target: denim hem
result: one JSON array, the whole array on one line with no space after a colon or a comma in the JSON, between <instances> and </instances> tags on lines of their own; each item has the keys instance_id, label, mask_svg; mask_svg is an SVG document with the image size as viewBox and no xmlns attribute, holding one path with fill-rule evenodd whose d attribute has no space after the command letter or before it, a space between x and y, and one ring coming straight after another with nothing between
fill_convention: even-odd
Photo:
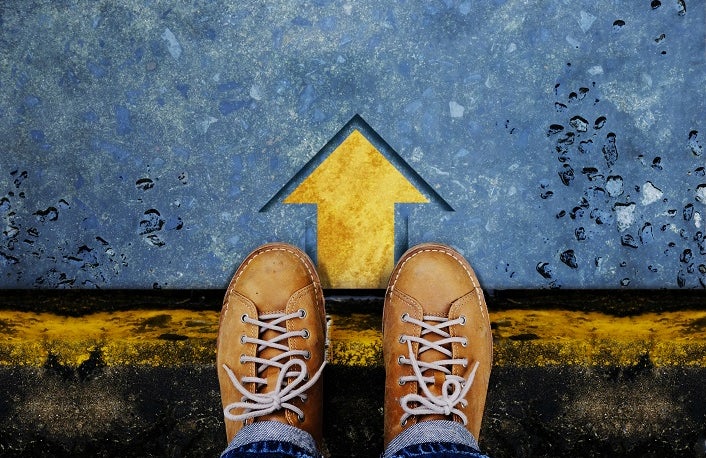
<instances>
[{"instance_id":1,"label":"denim hem","mask_svg":"<svg viewBox=\"0 0 706 458\"><path fill-rule=\"evenodd\" d=\"M432 421L423 421L415 424L402 432L390 442L381 458L392 458L396 453L405 448L416 445L423 444L437 443L441 442L453 444L458 444L470 447L475 450L480 450L477 441L467 428L459 422L444 420L436 420Z\"/></svg>"},{"instance_id":2,"label":"denim hem","mask_svg":"<svg viewBox=\"0 0 706 458\"><path fill-rule=\"evenodd\" d=\"M399 450L390 456L392 458L489 458L474 447L462 444L446 442L430 442L411 445Z\"/></svg>"},{"instance_id":3,"label":"denim hem","mask_svg":"<svg viewBox=\"0 0 706 458\"><path fill-rule=\"evenodd\" d=\"M261 421L244 426L234 437L226 449L221 456L225 456L225 454L231 450L250 444L268 441L282 442L292 444L302 450L309 455L313 457L322 455L318 451L317 446L311 434L301 429L290 425L275 421Z\"/></svg>"},{"instance_id":4,"label":"denim hem","mask_svg":"<svg viewBox=\"0 0 706 458\"><path fill-rule=\"evenodd\" d=\"M223 458L318 458L293 444L289 442L274 440L268 440L251 443L234 448L230 448L220 456Z\"/></svg>"}]
</instances>

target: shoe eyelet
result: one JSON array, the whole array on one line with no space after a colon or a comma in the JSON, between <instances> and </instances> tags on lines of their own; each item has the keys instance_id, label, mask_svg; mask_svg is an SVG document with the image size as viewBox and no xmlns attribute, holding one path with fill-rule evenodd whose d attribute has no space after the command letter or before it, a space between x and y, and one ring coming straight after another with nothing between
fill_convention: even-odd
<instances>
[{"instance_id":1,"label":"shoe eyelet","mask_svg":"<svg viewBox=\"0 0 706 458\"><path fill-rule=\"evenodd\" d=\"M465 339L461 342L462 347L464 347L464 348L468 346L468 339L467 339L463 338Z\"/></svg>"},{"instance_id":2,"label":"shoe eyelet","mask_svg":"<svg viewBox=\"0 0 706 458\"><path fill-rule=\"evenodd\" d=\"M305 417L302 413L301 415L297 415L297 418L299 422L303 423L305 421Z\"/></svg>"},{"instance_id":3,"label":"shoe eyelet","mask_svg":"<svg viewBox=\"0 0 706 458\"><path fill-rule=\"evenodd\" d=\"M399 343L403 344L406 343L407 340L405 335L401 335L399 338Z\"/></svg>"},{"instance_id":4,"label":"shoe eyelet","mask_svg":"<svg viewBox=\"0 0 706 458\"><path fill-rule=\"evenodd\" d=\"M465 326L467 322L465 315L461 315L459 318L461 321L461 326Z\"/></svg>"},{"instance_id":5,"label":"shoe eyelet","mask_svg":"<svg viewBox=\"0 0 706 458\"><path fill-rule=\"evenodd\" d=\"M310 336L310 331L309 333L308 329L303 329L302 332L302 336L304 339L308 339Z\"/></svg>"},{"instance_id":6,"label":"shoe eyelet","mask_svg":"<svg viewBox=\"0 0 706 458\"><path fill-rule=\"evenodd\" d=\"M304 353L304 358L307 360L311 359L311 352L307 350L305 354Z\"/></svg>"},{"instance_id":7,"label":"shoe eyelet","mask_svg":"<svg viewBox=\"0 0 706 458\"><path fill-rule=\"evenodd\" d=\"M404 356L402 355L401 354L398 358L398 364L400 365L404 364Z\"/></svg>"},{"instance_id":8,"label":"shoe eyelet","mask_svg":"<svg viewBox=\"0 0 706 458\"><path fill-rule=\"evenodd\" d=\"M241 317L241 321L244 323L246 323L246 319L249 319L248 314L243 314Z\"/></svg>"},{"instance_id":9,"label":"shoe eyelet","mask_svg":"<svg viewBox=\"0 0 706 458\"><path fill-rule=\"evenodd\" d=\"M246 355L245 354L241 354L239 359L239 363L241 364L245 364L245 361L244 360Z\"/></svg>"},{"instance_id":10,"label":"shoe eyelet","mask_svg":"<svg viewBox=\"0 0 706 458\"><path fill-rule=\"evenodd\" d=\"M246 337L245 335L241 335L240 342L242 344L246 344Z\"/></svg>"},{"instance_id":11,"label":"shoe eyelet","mask_svg":"<svg viewBox=\"0 0 706 458\"><path fill-rule=\"evenodd\" d=\"M407 425L407 419L403 419L405 420L401 420L400 424L403 428L404 427Z\"/></svg>"},{"instance_id":12,"label":"shoe eyelet","mask_svg":"<svg viewBox=\"0 0 706 458\"><path fill-rule=\"evenodd\" d=\"M399 386L403 386L406 384L406 380L405 382L404 380L400 378L398 381Z\"/></svg>"},{"instance_id":13,"label":"shoe eyelet","mask_svg":"<svg viewBox=\"0 0 706 458\"><path fill-rule=\"evenodd\" d=\"M405 313L402 314L401 319L402 322L407 322L408 317L409 319L409 314L405 312Z\"/></svg>"},{"instance_id":14,"label":"shoe eyelet","mask_svg":"<svg viewBox=\"0 0 706 458\"><path fill-rule=\"evenodd\" d=\"M303 308L298 310L300 317L301 318L305 318L307 314L306 310L303 309Z\"/></svg>"}]
</instances>

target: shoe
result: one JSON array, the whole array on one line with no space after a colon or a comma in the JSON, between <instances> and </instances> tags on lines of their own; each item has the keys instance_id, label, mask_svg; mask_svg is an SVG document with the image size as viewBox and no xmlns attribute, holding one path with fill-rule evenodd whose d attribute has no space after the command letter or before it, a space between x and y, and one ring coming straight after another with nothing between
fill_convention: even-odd
<instances>
[{"instance_id":1,"label":"shoe","mask_svg":"<svg viewBox=\"0 0 706 458\"><path fill-rule=\"evenodd\" d=\"M487 307L477 277L468 263L459 253L447 246L436 244L424 244L411 249L401 257L390 278L386 294L383 313L383 353L386 372L386 385L384 407L384 446L412 425L429 420L451 420L463 423L477 440L479 436L492 362L492 337Z\"/></svg>"},{"instance_id":2,"label":"shoe","mask_svg":"<svg viewBox=\"0 0 706 458\"><path fill-rule=\"evenodd\" d=\"M228 443L245 424L262 421L278 421L301 429L311 434L318 445L322 443L322 372L325 365L324 351L326 327L323 292L315 267L307 255L296 247L281 243L263 245L251 253L239 267L228 287L221 312L217 348L217 367Z\"/></svg>"}]
</instances>

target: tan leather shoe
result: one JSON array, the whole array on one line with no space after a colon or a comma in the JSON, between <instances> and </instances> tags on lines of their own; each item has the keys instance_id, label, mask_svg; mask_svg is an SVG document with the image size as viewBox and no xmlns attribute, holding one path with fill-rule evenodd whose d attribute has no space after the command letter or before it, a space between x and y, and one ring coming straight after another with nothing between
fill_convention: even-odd
<instances>
[{"instance_id":1,"label":"tan leather shoe","mask_svg":"<svg viewBox=\"0 0 706 458\"><path fill-rule=\"evenodd\" d=\"M237 270L227 290L221 312L217 348L217 367L228 443L245 424L272 419L308 431L320 447L322 436L322 381L320 377L324 366L325 324L324 298L318 275L310 259L298 248L282 243L263 245L250 254Z\"/></svg>"},{"instance_id":2,"label":"tan leather shoe","mask_svg":"<svg viewBox=\"0 0 706 458\"><path fill-rule=\"evenodd\" d=\"M479 435L492 363L492 338L488 313L483 294L476 276L469 264L459 253L447 246L435 244L423 244L411 249L401 257L390 278L385 300L383 316L383 351L386 373L384 442L386 446L405 429L418 422L429 420L451 420L462 422L477 440Z\"/></svg>"}]
</instances>

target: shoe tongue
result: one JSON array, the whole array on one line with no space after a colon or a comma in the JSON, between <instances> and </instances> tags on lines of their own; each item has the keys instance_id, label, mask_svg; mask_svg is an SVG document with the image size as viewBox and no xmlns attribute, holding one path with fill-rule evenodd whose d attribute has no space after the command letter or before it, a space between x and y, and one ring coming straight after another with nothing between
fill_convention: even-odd
<instances>
[{"instance_id":1,"label":"shoe tongue","mask_svg":"<svg viewBox=\"0 0 706 458\"><path fill-rule=\"evenodd\" d=\"M448 356L433 348L429 348L422 353L418 355L418 359L427 363L435 363L441 360L450 359ZM431 369L427 369L425 376L433 376L436 381L440 379L442 383L446 375L442 372ZM422 338L434 343L446 338L433 332L430 332L422 336ZM451 350L451 344L447 344L442 347ZM440 393L441 387L438 383L434 383L434 388L438 387ZM441 322L431 321L432 322L426 321L433 325L439 324ZM443 331L447 331L448 329L444 327ZM422 345L420 343L420 350Z\"/></svg>"},{"instance_id":2,"label":"shoe tongue","mask_svg":"<svg viewBox=\"0 0 706 458\"><path fill-rule=\"evenodd\" d=\"M262 391L270 392L276 389L277 380L280 374L280 369L275 366L268 366L259 376L268 380L267 386L263 386L261 390ZM278 348L267 347L258 353L258 357L269 360L273 360L284 352ZM268 341L281 336L281 333L273 330L265 329L260 335L260 340ZM281 340L277 343L283 345L288 345L287 340ZM282 364L287 362L287 359L281 359L277 361ZM285 321L277 325L280 326L286 327ZM269 312L265 312L266 315Z\"/></svg>"},{"instance_id":3,"label":"shoe tongue","mask_svg":"<svg viewBox=\"0 0 706 458\"><path fill-rule=\"evenodd\" d=\"M278 389L277 384L281 370L276 366L267 366L267 368L257 375L267 381L267 385L260 385L259 393L271 393ZM286 422L286 409L281 409L269 414L257 418L256 421L275 421ZM266 347L256 355L260 358L271 360L283 353L283 351L272 347ZM267 341L277 337L282 333L267 329L259 335L259 339ZM287 359L281 359L277 362L282 364L287 362ZM284 345L288 344L286 340L282 340L278 342ZM285 327L285 322L279 324Z\"/></svg>"},{"instance_id":4,"label":"shoe tongue","mask_svg":"<svg viewBox=\"0 0 706 458\"><path fill-rule=\"evenodd\" d=\"M269 366L264 370L256 375L267 380L267 385L260 386L260 392L269 392L275 389L280 370L275 366ZM277 305L272 306L268 304L259 305L259 315L257 319L264 322L272 322L267 316L276 313L281 313L284 307ZM257 357L264 359L271 360L280 355L283 351L268 346L260 350L262 346L258 345ZM260 340L269 341L282 335L277 331L261 327L258 337ZM280 322L277 326L285 327L287 322ZM281 340L277 343L287 345L287 340ZM278 362L287 362L281 360ZM262 366L258 365L258 369Z\"/></svg>"},{"instance_id":5,"label":"shoe tongue","mask_svg":"<svg viewBox=\"0 0 706 458\"><path fill-rule=\"evenodd\" d=\"M264 322L270 323L274 320L266 318L268 315L287 314L291 312L287 310L287 302L282 303L279 301L273 302L269 301L258 306L259 311L259 315L258 319ZM265 341L269 341L280 336L282 334L276 331L264 328L261 328L260 339ZM282 353L282 351L278 349L267 347L257 355L262 358L269 359ZM286 328L288 322L282 321L277 324L277 326ZM267 371L274 371L278 374L278 368L268 367ZM277 343L284 345L288 345L287 340L281 340Z\"/></svg>"},{"instance_id":6,"label":"shoe tongue","mask_svg":"<svg viewBox=\"0 0 706 458\"><path fill-rule=\"evenodd\" d=\"M436 396L440 395L442 391L442 386L446 376L444 372L432 369L427 369L424 374L425 377L434 377L434 384L428 384L427 386L432 393ZM452 359L443 353L433 348L431 348L418 355L418 360L428 363L435 363L442 360ZM431 342L437 342L445 338L432 332L430 332L421 337ZM451 350L451 344L447 344L443 346L449 350ZM441 322L431 321L426 321L431 324L438 324ZM448 331L448 328L443 328L443 331Z\"/></svg>"}]
</instances>

